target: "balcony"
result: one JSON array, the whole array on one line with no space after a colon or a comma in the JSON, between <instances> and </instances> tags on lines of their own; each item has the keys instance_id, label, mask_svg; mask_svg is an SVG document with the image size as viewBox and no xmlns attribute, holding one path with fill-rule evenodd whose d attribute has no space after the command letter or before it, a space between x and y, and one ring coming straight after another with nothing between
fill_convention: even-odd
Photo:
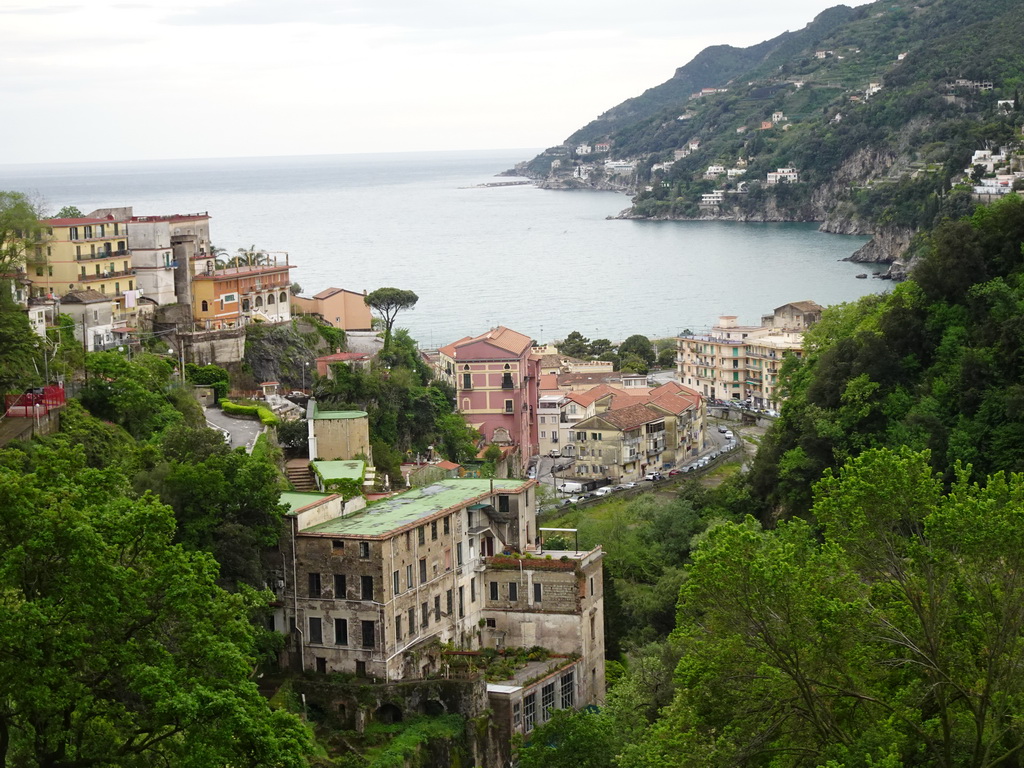
<instances>
[{"instance_id":1,"label":"balcony","mask_svg":"<svg viewBox=\"0 0 1024 768\"><path fill-rule=\"evenodd\" d=\"M135 270L131 269L126 271L104 272L100 274L86 275L78 275L78 281L84 283L102 281L124 277L130 277L135 275Z\"/></svg>"},{"instance_id":2,"label":"balcony","mask_svg":"<svg viewBox=\"0 0 1024 768\"><path fill-rule=\"evenodd\" d=\"M130 249L109 250L100 250L95 253L76 255L76 261L91 261L103 259L130 257L131 253Z\"/></svg>"}]
</instances>

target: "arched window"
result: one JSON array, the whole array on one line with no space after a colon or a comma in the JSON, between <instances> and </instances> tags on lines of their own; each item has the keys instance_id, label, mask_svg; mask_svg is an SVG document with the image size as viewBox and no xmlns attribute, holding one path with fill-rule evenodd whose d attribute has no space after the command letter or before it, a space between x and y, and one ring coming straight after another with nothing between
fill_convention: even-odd
<instances>
[{"instance_id":1,"label":"arched window","mask_svg":"<svg viewBox=\"0 0 1024 768\"><path fill-rule=\"evenodd\" d=\"M201 303L201 311L204 312L208 312L209 308L208 301L204 300Z\"/></svg>"},{"instance_id":2,"label":"arched window","mask_svg":"<svg viewBox=\"0 0 1024 768\"><path fill-rule=\"evenodd\" d=\"M258 310L258 308L262 308L263 304L263 300L262 297L258 296L255 299L255 306Z\"/></svg>"},{"instance_id":3,"label":"arched window","mask_svg":"<svg viewBox=\"0 0 1024 768\"><path fill-rule=\"evenodd\" d=\"M268 306L271 305L275 304L275 297L273 293L269 294L267 298L267 302Z\"/></svg>"},{"instance_id":4,"label":"arched window","mask_svg":"<svg viewBox=\"0 0 1024 768\"><path fill-rule=\"evenodd\" d=\"M280 303L284 304L288 304L287 293L283 291L281 291L279 299Z\"/></svg>"}]
</instances>

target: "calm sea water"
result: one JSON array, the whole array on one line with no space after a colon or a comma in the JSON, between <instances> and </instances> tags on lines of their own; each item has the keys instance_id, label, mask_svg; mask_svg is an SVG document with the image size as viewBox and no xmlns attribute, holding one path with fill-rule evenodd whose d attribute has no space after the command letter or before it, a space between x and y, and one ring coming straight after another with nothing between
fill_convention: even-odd
<instances>
[{"instance_id":1,"label":"calm sea water","mask_svg":"<svg viewBox=\"0 0 1024 768\"><path fill-rule=\"evenodd\" d=\"M250 246L289 253L295 279L308 295L333 286L359 291L392 286L414 290L420 298L416 308L398 318L424 346L437 346L502 323L540 340L557 339L576 329L588 337L620 340L633 333L661 336L708 327L722 314L737 314L743 323L756 323L762 314L789 301L810 299L824 305L848 301L886 287L881 281L854 279L866 266L840 262L867 238L821 234L814 225L717 222L644 222L606 219L629 206L629 198L617 193L547 191L528 186L482 188L477 185L498 181L495 174L534 154L532 150L507 151L0 166L0 189L18 190L36 197L50 215L66 204L87 212L99 207L131 205L137 215L209 211L213 244L231 251Z\"/></svg>"}]
</instances>

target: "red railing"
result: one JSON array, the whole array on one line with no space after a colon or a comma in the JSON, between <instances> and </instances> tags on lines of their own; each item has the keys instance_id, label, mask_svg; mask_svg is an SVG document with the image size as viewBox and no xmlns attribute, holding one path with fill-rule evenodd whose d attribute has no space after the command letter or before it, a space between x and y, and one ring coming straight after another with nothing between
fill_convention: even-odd
<instances>
[{"instance_id":1,"label":"red railing","mask_svg":"<svg viewBox=\"0 0 1024 768\"><path fill-rule=\"evenodd\" d=\"M29 392L18 395L10 394L4 396L5 415L11 417L32 417L45 414L54 409L64 406L66 401L64 388L56 385L51 385Z\"/></svg>"}]
</instances>

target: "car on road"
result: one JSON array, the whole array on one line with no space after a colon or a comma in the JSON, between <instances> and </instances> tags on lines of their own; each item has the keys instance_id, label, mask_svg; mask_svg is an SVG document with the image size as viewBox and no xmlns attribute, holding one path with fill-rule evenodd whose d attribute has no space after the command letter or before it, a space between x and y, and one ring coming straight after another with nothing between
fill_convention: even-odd
<instances>
[{"instance_id":1,"label":"car on road","mask_svg":"<svg viewBox=\"0 0 1024 768\"><path fill-rule=\"evenodd\" d=\"M600 497L605 496L610 494L617 489L615 486L605 486L595 490L592 494L596 497Z\"/></svg>"},{"instance_id":2,"label":"car on road","mask_svg":"<svg viewBox=\"0 0 1024 768\"><path fill-rule=\"evenodd\" d=\"M726 440L730 440L734 439L734 433L730 430L725 430L724 433Z\"/></svg>"},{"instance_id":3,"label":"car on road","mask_svg":"<svg viewBox=\"0 0 1024 768\"><path fill-rule=\"evenodd\" d=\"M621 484L621 488L626 489L638 487L639 483L631 481Z\"/></svg>"},{"instance_id":4,"label":"car on road","mask_svg":"<svg viewBox=\"0 0 1024 768\"><path fill-rule=\"evenodd\" d=\"M685 470L682 468L676 468L668 471L668 477L673 477L682 474Z\"/></svg>"},{"instance_id":5,"label":"car on road","mask_svg":"<svg viewBox=\"0 0 1024 768\"><path fill-rule=\"evenodd\" d=\"M560 458L561 454L560 450L556 448L557 449L553 449L549 452L549 456L552 458Z\"/></svg>"},{"instance_id":6,"label":"car on road","mask_svg":"<svg viewBox=\"0 0 1024 768\"><path fill-rule=\"evenodd\" d=\"M644 481L658 481L663 479L663 475L659 472L648 472L644 477Z\"/></svg>"},{"instance_id":7,"label":"car on road","mask_svg":"<svg viewBox=\"0 0 1024 768\"><path fill-rule=\"evenodd\" d=\"M527 479L535 479L537 476L537 467L530 467L527 473Z\"/></svg>"},{"instance_id":8,"label":"car on road","mask_svg":"<svg viewBox=\"0 0 1024 768\"><path fill-rule=\"evenodd\" d=\"M719 425L718 428L718 432L723 434L729 432L728 428L724 425Z\"/></svg>"}]
</instances>

